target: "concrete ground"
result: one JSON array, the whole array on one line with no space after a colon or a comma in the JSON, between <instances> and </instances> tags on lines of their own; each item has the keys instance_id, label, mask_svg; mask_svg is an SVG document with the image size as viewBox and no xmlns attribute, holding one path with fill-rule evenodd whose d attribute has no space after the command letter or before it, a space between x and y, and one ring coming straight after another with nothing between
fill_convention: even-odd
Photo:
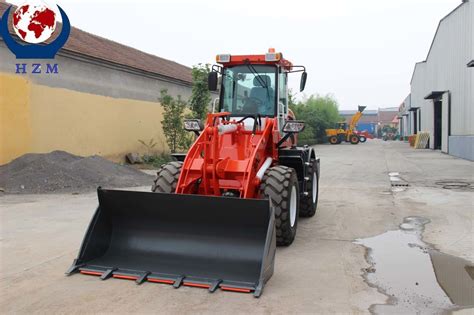
<instances>
[{"instance_id":1,"label":"concrete ground","mask_svg":"<svg viewBox=\"0 0 474 315\"><path fill-rule=\"evenodd\" d=\"M112 279L102 282L95 277L78 275L66 277L64 273L75 257L87 226L97 203L95 194L75 195L10 195L0 197L1 235L0 310L4 313L153 313L368 313L370 305L387 303L388 298L364 282L362 269L370 267L365 258L365 247L353 244L353 239L374 236L389 230L396 230L405 216L421 216L432 220L426 227L423 239L443 252L474 261L473 238L473 190L443 189L437 182L445 180L461 180L473 183L473 163L429 150L413 150L405 143L370 140L366 143L355 146L349 144L316 146L316 150L321 159L321 175L319 209L314 219L300 219L297 238L290 248L278 248L276 256L276 269L261 298L255 299L252 295L218 291L212 295L203 289L185 287L175 290L171 286L148 283L138 286L131 281ZM411 185L404 191L392 192L388 172L399 172L401 178Z\"/></svg>"}]
</instances>

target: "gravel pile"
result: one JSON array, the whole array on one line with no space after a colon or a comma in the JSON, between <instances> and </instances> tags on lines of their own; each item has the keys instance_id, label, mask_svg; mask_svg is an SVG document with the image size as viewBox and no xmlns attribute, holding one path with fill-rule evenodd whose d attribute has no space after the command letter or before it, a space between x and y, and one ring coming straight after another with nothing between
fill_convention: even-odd
<instances>
[{"instance_id":1,"label":"gravel pile","mask_svg":"<svg viewBox=\"0 0 474 315\"><path fill-rule=\"evenodd\" d=\"M153 177L131 167L117 164L98 156L82 157L73 155L63 151L54 151L47 154L26 154L12 161L8 164L0 166L0 188L6 193L20 193L29 194L52 193L81 192L94 191L99 185L105 188L142 186L151 185Z\"/></svg>"}]
</instances>

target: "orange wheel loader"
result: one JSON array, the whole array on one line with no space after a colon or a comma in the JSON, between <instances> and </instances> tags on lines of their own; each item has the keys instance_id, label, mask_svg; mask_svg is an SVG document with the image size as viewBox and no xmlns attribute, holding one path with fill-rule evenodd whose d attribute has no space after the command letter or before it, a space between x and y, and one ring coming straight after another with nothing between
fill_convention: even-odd
<instances>
[{"instance_id":1,"label":"orange wheel loader","mask_svg":"<svg viewBox=\"0 0 474 315\"><path fill-rule=\"evenodd\" d=\"M98 189L99 205L89 226L77 257L66 274L79 273L98 276L103 280L113 278L135 280L137 284L151 282L171 284L176 288L183 286L201 287L213 292L217 289L252 293L257 297L261 296L264 285L273 274L276 245L288 246L295 240L299 217L311 217L315 214L318 200L319 160L311 147L296 146L297 134L304 129L304 123L295 119L288 107L288 74L301 71L300 91L304 89L307 75L304 67L294 65L272 49L264 55L218 55L208 79L209 89L213 91L220 90L219 107L208 115L205 124L196 119L185 120L184 128L198 135L193 145L186 154L176 155L177 161L163 165L158 172L151 192L141 192Z\"/></svg>"}]
</instances>

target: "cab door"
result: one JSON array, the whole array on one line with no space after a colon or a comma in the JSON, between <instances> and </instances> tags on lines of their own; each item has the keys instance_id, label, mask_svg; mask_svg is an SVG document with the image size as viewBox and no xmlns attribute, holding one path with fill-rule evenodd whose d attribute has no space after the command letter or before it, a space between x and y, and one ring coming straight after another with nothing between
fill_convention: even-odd
<instances>
[{"instance_id":1,"label":"cab door","mask_svg":"<svg viewBox=\"0 0 474 315\"><path fill-rule=\"evenodd\" d=\"M287 73L281 68L279 68L278 87L277 95L278 103L277 109L278 125L278 129L283 137L284 133L283 134L282 129L287 119L288 115L288 87L287 89L288 81L288 77Z\"/></svg>"}]
</instances>

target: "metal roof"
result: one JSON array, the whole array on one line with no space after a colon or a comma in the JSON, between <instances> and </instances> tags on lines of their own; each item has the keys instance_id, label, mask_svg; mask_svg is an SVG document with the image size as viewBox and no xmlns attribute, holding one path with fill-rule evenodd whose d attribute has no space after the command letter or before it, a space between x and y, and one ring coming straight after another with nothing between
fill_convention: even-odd
<instances>
[{"instance_id":1,"label":"metal roof","mask_svg":"<svg viewBox=\"0 0 474 315\"><path fill-rule=\"evenodd\" d=\"M343 116L353 115L358 111L354 110L339 110L339 114ZM378 111L376 110L365 110L363 113L363 115L377 115Z\"/></svg>"},{"instance_id":2,"label":"metal roof","mask_svg":"<svg viewBox=\"0 0 474 315\"><path fill-rule=\"evenodd\" d=\"M461 4L460 4L449 13L440 20L440 22L439 22L430 46L427 56L424 61L418 62L416 63L412 73L410 84L412 83L413 79L416 69L417 65L424 63L428 60L434 44L436 38L440 28L442 22L446 19L461 7L467 3L469 3L469 0L463 0Z\"/></svg>"},{"instance_id":3,"label":"metal roof","mask_svg":"<svg viewBox=\"0 0 474 315\"><path fill-rule=\"evenodd\" d=\"M436 99L442 96L445 92L446 91L432 91L431 93L424 97L425 100L434 99Z\"/></svg>"}]
</instances>

